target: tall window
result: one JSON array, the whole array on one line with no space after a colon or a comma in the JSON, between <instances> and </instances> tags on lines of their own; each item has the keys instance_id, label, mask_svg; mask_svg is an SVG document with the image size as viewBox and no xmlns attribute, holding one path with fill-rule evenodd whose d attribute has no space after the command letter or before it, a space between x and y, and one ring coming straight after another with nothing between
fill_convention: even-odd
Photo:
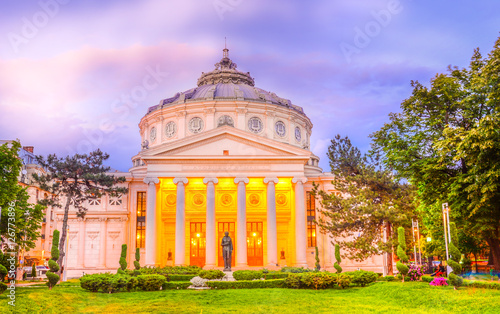
<instances>
[{"instance_id":1,"label":"tall window","mask_svg":"<svg viewBox=\"0 0 500 314\"><path fill-rule=\"evenodd\" d=\"M136 248L144 248L145 246L145 229L146 207L146 192L137 192L137 212L136 235Z\"/></svg>"},{"instance_id":2,"label":"tall window","mask_svg":"<svg viewBox=\"0 0 500 314\"><path fill-rule=\"evenodd\" d=\"M306 198L307 220L307 239L308 247L315 247L316 245L316 226L314 222L316 215L315 199L312 193L313 192L307 192L306 194Z\"/></svg>"}]
</instances>

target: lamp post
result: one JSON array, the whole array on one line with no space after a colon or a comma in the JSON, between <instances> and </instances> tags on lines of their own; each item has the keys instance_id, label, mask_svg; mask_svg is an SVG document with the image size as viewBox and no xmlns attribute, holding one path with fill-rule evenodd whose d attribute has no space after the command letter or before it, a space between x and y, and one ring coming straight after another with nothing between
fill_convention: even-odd
<instances>
[{"instance_id":1,"label":"lamp post","mask_svg":"<svg viewBox=\"0 0 500 314\"><path fill-rule=\"evenodd\" d=\"M415 233L416 229L415 227L415 223L413 219L412 220L412 234L414 245L414 261L416 265L417 263L417 257L416 250Z\"/></svg>"},{"instance_id":2,"label":"lamp post","mask_svg":"<svg viewBox=\"0 0 500 314\"><path fill-rule=\"evenodd\" d=\"M418 220L416 220L417 234L418 244L419 258L419 262L421 266L422 264L422 256L421 251L420 238L419 227Z\"/></svg>"},{"instance_id":3,"label":"lamp post","mask_svg":"<svg viewBox=\"0 0 500 314\"><path fill-rule=\"evenodd\" d=\"M451 241L450 229L449 222L449 210L448 203L443 203L442 205L443 215L444 233L445 237L446 255L446 260L450 259L449 258L449 254L448 245ZM448 275L450 271L450 267L448 264L447 266L447 273Z\"/></svg>"}]
</instances>

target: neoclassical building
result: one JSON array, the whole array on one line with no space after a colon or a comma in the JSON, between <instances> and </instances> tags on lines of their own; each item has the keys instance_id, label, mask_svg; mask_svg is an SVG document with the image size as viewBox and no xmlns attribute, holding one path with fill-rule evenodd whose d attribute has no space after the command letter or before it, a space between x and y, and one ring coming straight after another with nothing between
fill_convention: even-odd
<instances>
[{"instance_id":1,"label":"neoclassical building","mask_svg":"<svg viewBox=\"0 0 500 314\"><path fill-rule=\"evenodd\" d=\"M150 107L139 123L142 150L132 157L133 167L126 173L114 173L127 178L128 194L118 198L105 197L89 202L87 216L83 219L77 218L74 212L70 213L67 269L70 278L92 272L115 271L117 267L122 243L128 244L128 261L131 266L136 246L141 249L141 265L197 265L207 268L223 267L220 241L227 230L234 243L233 262L234 269L291 266L315 267L314 251L317 245L322 268L331 269L334 262L332 239L318 230L314 223L319 203L310 193L314 181L327 192L334 192L331 174L322 172L318 164L319 158L310 151L310 138L313 125L300 106L256 86L250 74L239 71L228 55L228 49L224 49L222 58L211 72L201 74L196 87L162 100L157 105ZM62 210L48 208L45 229L45 252L50 251L50 231L62 226ZM360 263L346 261L341 264L346 270L360 268L383 272L383 259L380 255Z\"/></svg>"}]
</instances>

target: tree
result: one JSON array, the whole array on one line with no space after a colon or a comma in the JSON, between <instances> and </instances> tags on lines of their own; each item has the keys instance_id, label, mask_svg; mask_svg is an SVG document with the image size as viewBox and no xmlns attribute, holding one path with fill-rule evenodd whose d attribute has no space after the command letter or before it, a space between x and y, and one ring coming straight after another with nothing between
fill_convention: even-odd
<instances>
[{"instance_id":1,"label":"tree","mask_svg":"<svg viewBox=\"0 0 500 314\"><path fill-rule=\"evenodd\" d=\"M31 275L32 279L35 279L37 276L36 264L33 264L32 267Z\"/></svg>"},{"instance_id":2,"label":"tree","mask_svg":"<svg viewBox=\"0 0 500 314\"><path fill-rule=\"evenodd\" d=\"M406 253L406 248L405 231L403 227L399 227L398 230L398 240L397 255L400 260L397 262L396 266L402 277L402 281L404 282L404 278L408 273L409 269L407 265L405 265L408 261L408 257Z\"/></svg>"},{"instance_id":3,"label":"tree","mask_svg":"<svg viewBox=\"0 0 500 314\"><path fill-rule=\"evenodd\" d=\"M500 270L500 107L500 37L496 42L488 57L483 58L478 49L475 50L468 69L450 68L447 74L438 74L430 81L430 88L412 80L413 90L411 96L401 103L402 113L390 113L390 123L385 124L382 129L372 135L376 151L380 154L385 165L396 173L418 187L418 197L430 216L438 217L441 210L441 203L448 202L451 209L450 216L467 230L470 235L475 235L487 242L493 254L493 260L496 271Z\"/></svg>"},{"instance_id":4,"label":"tree","mask_svg":"<svg viewBox=\"0 0 500 314\"><path fill-rule=\"evenodd\" d=\"M315 263L315 267L316 271L319 271L321 267L320 264L319 253L317 245L315 248L315 258L316 262Z\"/></svg>"},{"instance_id":5,"label":"tree","mask_svg":"<svg viewBox=\"0 0 500 314\"><path fill-rule=\"evenodd\" d=\"M59 245L60 256L58 262L60 266L65 255L64 246L66 241L69 209L71 203L77 210L77 216L82 217L86 214L87 208L83 206L86 201L102 197L105 193L113 197L118 197L122 194L127 192L127 189L123 187L117 187L116 184L125 182L125 178L106 174L110 169L110 167L103 166L103 162L109 158L109 155L102 152L99 149L88 154L76 154L71 157L59 158L54 154L50 155L45 158L42 156L37 156L38 163L47 170L47 173L39 176L36 175L32 176L42 189L50 192L54 197L42 200L39 202L44 205L50 205L54 207L64 208L64 214L61 239Z\"/></svg>"},{"instance_id":6,"label":"tree","mask_svg":"<svg viewBox=\"0 0 500 314\"><path fill-rule=\"evenodd\" d=\"M135 257L134 265L135 269L134 271L134 275L140 275L140 267L141 269L140 262L140 248L136 248Z\"/></svg>"},{"instance_id":7,"label":"tree","mask_svg":"<svg viewBox=\"0 0 500 314\"><path fill-rule=\"evenodd\" d=\"M53 235L52 245L51 252L51 258L48 263L49 267L50 270L46 272L46 277L47 275L48 280L47 284L50 290L59 282L60 276L56 273L60 270L60 266L57 262L59 257L59 251L58 246L60 237L60 233L58 230L54 230Z\"/></svg>"},{"instance_id":8,"label":"tree","mask_svg":"<svg viewBox=\"0 0 500 314\"><path fill-rule=\"evenodd\" d=\"M1 210L0 229L0 241L3 246L7 246L9 251L18 251L35 247L35 242L40 236L40 226L42 222L44 206L31 204L28 202L29 198L26 187L21 186L18 182L18 178L22 168L22 163L18 155L21 146L18 140L0 146L0 206Z\"/></svg>"},{"instance_id":9,"label":"tree","mask_svg":"<svg viewBox=\"0 0 500 314\"><path fill-rule=\"evenodd\" d=\"M320 196L322 206L317 224L323 231L331 234L333 238L342 239L337 242L342 249L346 250L349 258L361 261L374 254L388 253L390 269L392 274L392 250L395 240L391 231L393 226L409 224L409 220L414 214L413 194L415 189L411 186L397 181L391 173L380 168L378 164L378 155L362 155L359 149L353 146L348 137L342 138L338 135L332 140L328 150L328 155L332 172L338 179L332 182L338 192L330 193L320 190L316 184L313 191ZM385 229L387 233L387 239L385 242L381 231Z\"/></svg>"}]
</instances>

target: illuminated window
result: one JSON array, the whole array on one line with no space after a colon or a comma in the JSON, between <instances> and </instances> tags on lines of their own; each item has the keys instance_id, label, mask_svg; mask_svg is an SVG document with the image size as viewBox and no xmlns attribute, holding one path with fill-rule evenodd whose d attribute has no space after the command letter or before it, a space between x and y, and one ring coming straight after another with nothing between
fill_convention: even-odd
<instances>
[{"instance_id":1,"label":"illuminated window","mask_svg":"<svg viewBox=\"0 0 500 314\"><path fill-rule=\"evenodd\" d=\"M307 239L308 247L315 247L316 245L316 226L314 222L316 215L315 199L312 193L313 192L307 192L306 195L306 199L307 221Z\"/></svg>"},{"instance_id":2,"label":"illuminated window","mask_svg":"<svg viewBox=\"0 0 500 314\"><path fill-rule=\"evenodd\" d=\"M136 248L144 248L145 246L145 229L146 207L146 192L137 192L137 212L136 235Z\"/></svg>"}]
</instances>

